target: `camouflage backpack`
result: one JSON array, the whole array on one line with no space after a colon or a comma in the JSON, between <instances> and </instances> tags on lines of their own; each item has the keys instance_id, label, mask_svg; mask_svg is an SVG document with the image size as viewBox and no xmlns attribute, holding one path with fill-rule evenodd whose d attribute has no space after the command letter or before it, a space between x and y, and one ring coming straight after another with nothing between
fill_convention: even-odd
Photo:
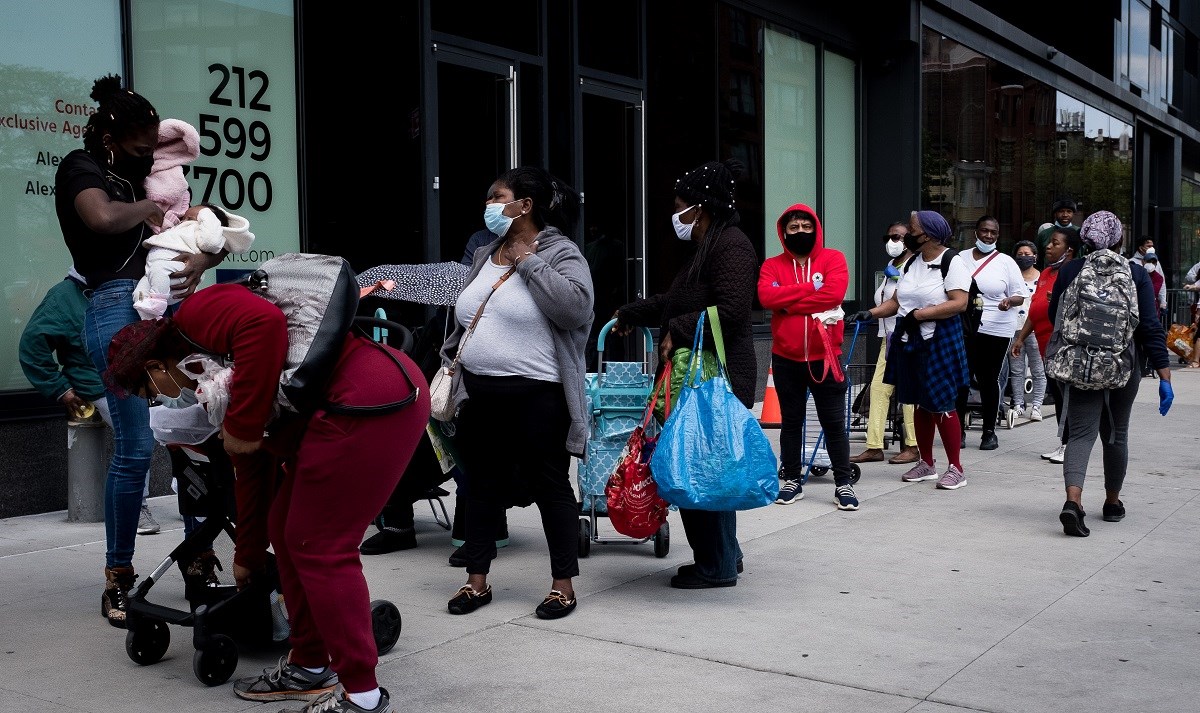
<instances>
[{"instance_id":1,"label":"camouflage backpack","mask_svg":"<svg viewBox=\"0 0 1200 713\"><path fill-rule=\"evenodd\" d=\"M1064 290L1047 353L1047 376L1080 389L1093 390L1120 388L1129 381L1133 368L1133 335L1139 321L1137 295L1128 260L1111 250L1101 250L1086 255L1081 272Z\"/></svg>"}]
</instances>

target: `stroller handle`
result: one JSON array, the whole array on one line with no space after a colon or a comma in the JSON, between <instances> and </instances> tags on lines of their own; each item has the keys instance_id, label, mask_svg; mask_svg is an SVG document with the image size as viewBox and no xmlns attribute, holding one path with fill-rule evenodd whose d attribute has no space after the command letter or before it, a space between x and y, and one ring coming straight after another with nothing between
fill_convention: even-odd
<instances>
[{"instance_id":1,"label":"stroller handle","mask_svg":"<svg viewBox=\"0 0 1200 713\"><path fill-rule=\"evenodd\" d=\"M617 324L618 320L615 318L606 322L600 331L597 342L597 349L602 358L605 348L606 338L609 333ZM645 342L645 352L648 356L648 360L654 352L654 343L653 336L650 330L645 327L641 327Z\"/></svg>"}]
</instances>

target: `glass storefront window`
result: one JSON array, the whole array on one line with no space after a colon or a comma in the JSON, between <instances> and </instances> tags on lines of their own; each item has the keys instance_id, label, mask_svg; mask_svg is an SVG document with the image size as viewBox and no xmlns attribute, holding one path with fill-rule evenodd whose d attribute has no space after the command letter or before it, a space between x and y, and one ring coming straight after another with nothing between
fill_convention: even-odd
<instances>
[{"instance_id":1,"label":"glass storefront window","mask_svg":"<svg viewBox=\"0 0 1200 713\"><path fill-rule=\"evenodd\" d=\"M6 227L0 271L3 321L0 325L0 391L17 391L31 388L18 363L18 343L29 317L49 289L64 278L71 263L56 217L53 190L57 163L69 152L82 146L82 129L96 104L89 97L94 80L108 73L121 74L121 36L119 3L88 0L63 0L52 3L5 3L6 37L0 48L0 146L0 224Z\"/></svg>"},{"instance_id":2,"label":"glass storefront window","mask_svg":"<svg viewBox=\"0 0 1200 713\"><path fill-rule=\"evenodd\" d=\"M822 223L827 246L844 251L852 275L846 299L857 299L856 258L858 202L857 181L857 68L855 62L735 8L722 8L726 14L717 65L727 68L722 88L721 142L723 154L742 158L751 174L739 189L739 202L747 235L761 235L765 258L781 253L775 220L787 207L800 202L813 207ZM759 215L762 223L750 224Z\"/></svg>"},{"instance_id":3,"label":"glass storefront window","mask_svg":"<svg viewBox=\"0 0 1200 713\"><path fill-rule=\"evenodd\" d=\"M959 237L959 245L969 245L976 220L984 214L995 216L1001 227L1001 248L1009 252L1018 239L1034 240L1040 228L1052 219L1051 207L1060 197L1077 201L1076 226L1090 212L1110 209L1129 225L1132 216L1133 160L1132 126L926 28L922 51L922 125L923 144L922 193L924 206L939 211L951 221Z\"/></svg>"}]
</instances>

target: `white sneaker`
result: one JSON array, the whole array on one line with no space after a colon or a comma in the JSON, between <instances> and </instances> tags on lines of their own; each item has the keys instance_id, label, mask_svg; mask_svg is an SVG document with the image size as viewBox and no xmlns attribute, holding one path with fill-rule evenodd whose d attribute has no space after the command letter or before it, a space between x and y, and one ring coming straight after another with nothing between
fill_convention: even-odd
<instances>
[{"instance_id":1,"label":"white sneaker","mask_svg":"<svg viewBox=\"0 0 1200 713\"><path fill-rule=\"evenodd\" d=\"M151 512L147 504L143 502L140 512L137 534L142 535L156 534L161 530L160 526Z\"/></svg>"},{"instance_id":2,"label":"white sneaker","mask_svg":"<svg viewBox=\"0 0 1200 713\"><path fill-rule=\"evenodd\" d=\"M1053 463L1062 463L1065 450L1065 445L1060 444L1057 449L1049 453L1043 453L1040 457Z\"/></svg>"},{"instance_id":3,"label":"white sneaker","mask_svg":"<svg viewBox=\"0 0 1200 713\"><path fill-rule=\"evenodd\" d=\"M1035 406L1031 410L1029 417L1031 421L1042 421L1043 417L1040 408Z\"/></svg>"},{"instance_id":4,"label":"white sneaker","mask_svg":"<svg viewBox=\"0 0 1200 713\"><path fill-rule=\"evenodd\" d=\"M1014 419L1018 419L1024 417L1025 413L1024 406L1015 406L1010 410L1010 414L1013 414Z\"/></svg>"}]
</instances>

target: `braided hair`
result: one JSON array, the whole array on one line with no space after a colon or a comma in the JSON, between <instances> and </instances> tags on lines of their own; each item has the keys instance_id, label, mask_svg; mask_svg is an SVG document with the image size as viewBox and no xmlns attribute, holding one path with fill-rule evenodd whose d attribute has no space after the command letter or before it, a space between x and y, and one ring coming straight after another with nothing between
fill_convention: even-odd
<instances>
[{"instance_id":1,"label":"braided hair","mask_svg":"<svg viewBox=\"0 0 1200 713\"><path fill-rule=\"evenodd\" d=\"M126 398L137 391L146 381L145 363L151 360L180 359L197 350L182 334L173 320L169 318L160 318L155 320L139 320L124 327L115 334L110 343L107 355L108 367L102 374L103 383L112 393L120 398Z\"/></svg>"},{"instance_id":2,"label":"braided hair","mask_svg":"<svg viewBox=\"0 0 1200 713\"><path fill-rule=\"evenodd\" d=\"M505 185L512 191L514 199L530 198L533 205L530 215L534 224L541 231L548 225L556 227L565 234L573 227L578 218L580 202L578 194L565 182L546 171L534 166L520 166L509 170L496 179L496 183Z\"/></svg>"},{"instance_id":3,"label":"braided hair","mask_svg":"<svg viewBox=\"0 0 1200 713\"><path fill-rule=\"evenodd\" d=\"M675 195L689 205L700 205L712 218L703 239L700 241L687 273L687 283L694 283L699 280L703 268L714 247L717 237L727 228L740 224L740 215L736 209L735 192L736 180L745 174L745 165L737 159L731 158L721 162L708 162L686 173L675 182Z\"/></svg>"},{"instance_id":4,"label":"braided hair","mask_svg":"<svg viewBox=\"0 0 1200 713\"><path fill-rule=\"evenodd\" d=\"M98 160L103 160L108 150L104 147L103 136L108 134L118 141L128 136L159 124L160 118L155 108L146 98L122 86L120 75L107 75L95 80L90 96L99 105L95 113L90 116L83 132L84 148Z\"/></svg>"}]
</instances>

